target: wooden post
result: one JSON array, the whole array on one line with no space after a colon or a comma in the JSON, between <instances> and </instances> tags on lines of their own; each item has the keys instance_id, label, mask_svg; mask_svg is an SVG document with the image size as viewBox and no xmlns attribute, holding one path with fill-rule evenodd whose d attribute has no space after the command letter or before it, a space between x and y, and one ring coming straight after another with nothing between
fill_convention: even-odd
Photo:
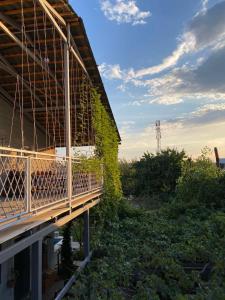
<instances>
[{"instance_id":1,"label":"wooden post","mask_svg":"<svg viewBox=\"0 0 225 300\"><path fill-rule=\"evenodd\" d=\"M216 160L216 164L218 168L220 168L220 164L219 155L217 147L215 147L214 150Z\"/></svg>"},{"instance_id":2,"label":"wooden post","mask_svg":"<svg viewBox=\"0 0 225 300\"><path fill-rule=\"evenodd\" d=\"M67 168L67 189L69 202L70 210L71 212L72 191L72 162L71 155L72 157L71 150L72 152L71 145L71 119L70 98L70 71L69 67L70 63L70 27L71 26L67 25L67 42L64 43L64 67L65 75L64 73L65 79L65 84L64 82L65 90L65 111L66 117L65 115L66 121L66 153L68 165Z\"/></svg>"}]
</instances>

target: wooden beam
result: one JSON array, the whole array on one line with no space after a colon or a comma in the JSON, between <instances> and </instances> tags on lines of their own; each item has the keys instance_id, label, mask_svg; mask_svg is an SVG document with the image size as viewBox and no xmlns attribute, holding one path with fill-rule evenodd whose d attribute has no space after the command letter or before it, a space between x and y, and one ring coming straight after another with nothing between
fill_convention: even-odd
<instances>
[{"instance_id":1,"label":"wooden beam","mask_svg":"<svg viewBox=\"0 0 225 300\"><path fill-rule=\"evenodd\" d=\"M61 17L62 16L68 17L66 19L67 23L71 23L70 22L74 24L75 26L75 24L79 24L78 22L79 18L77 18L70 12L66 13L61 13ZM28 26L29 25L31 24L27 24L28 22L32 22L34 19L32 16L31 18L28 14L28 16L24 16L24 20ZM43 16L36 16L38 17L34 18L38 21L43 21ZM51 22L46 22L46 25L49 25L50 23Z\"/></svg>"},{"instance_id":2,"label":"wooden beam","mask_svg":"<svg viewBox=\"0 0 225 300\"><path fill-rule=\"evenodd\" d=\"M49 44L53 45L52 43L54 42L56 44L61 41L61 40L57 38L55 39L51 38L53 39L48 39L44 40L46 39L35 40L37 41L33 44L39 45L40 43L40 45L44 44L45 46L46 42L49 46ZM15 43L9 42L3 44L2 45L1 43L0 48L4 49L5 48L11 47L15 45ZM44 52L44 49L43 50Z\"/></svg>"},{"instance_id":3,"label":"wooden beam","mask_svg":"<svg viewBox=\"0 0 225 300\"><path fill-rule=\"evenodd\" d=\"M7 71L13 76L16 78L19 77L20 81L22 81L22 82L26 89L30 92L32 96L34 96L36 100L42 105L43 103L36 95L35 97L34 95L31 89L30 90L30 86L16 71L7 61L0 53L0 67L2 64L2 68L3 67L5 71ZM15 82L13 84L15 87Z\"/></svg>"},{"instance_id":4,"label":"wooden beam","mask_svg":"<svg viewBox=\"0 0 225 300\"><path fill-rule=\"evenodd\" d=\"M58 32L61 36L65 43L68 43L68 38L71 38L71 34L70 33L70 37L66 37L65 35L59 26L56 22L54 18L48 8L45 4L44 0L37 0L41 6L42 8L45 12L52 23L55 27ZM86 74L88 75L88 73L84 64L82 61L82 60L72 46L70 44L70 48L69 51L72 52L72 53L83 69Z\"/></svg>"},{"instance_id":5,"label":"wooden beam","mask_svg":"<svg viewBox=\"0 0 225 300\"><path fill-rule=\"evenodd\" d=\"M46 5L47 4L43 1L45 0L37 0L42 9L46 14L51 22L54 26L62 38L64 42L67 42L67 38L66 36L56 21L52 14L52 13Z\"/></svg>"},{"instance_id":6,"label":"wooden beam","mask_svg":"<svg viewBox=\"0 0 225 300\"><path fill-rule=\"evenodd\" d=\"M51 107L47 107L48 112L49 111L60 110L65 110L65 106L53 106ZM46 107L38 107L37 109L37 106L34 110L35 112L46 112ZM34 111L32 109L28 108L30 109L24 109L24 112L30 112ZM76 109L78 107L78 104L75 108L75 106L71 106L71 110L74 109ZM79 106L80 107L80 104Z\"/></svg>"},{"instance_id":7,"label":"wooden beam","mask_svg":"<svg viewBox=\"0 0 225 300\"><path fill-rule=\"evenodd\" d=\"M19 77L20 81L23 82L23 85L30 94L31 95L42 105L43 103L41 99L40 98L40 94L38 98L38 95L33 93L32 88L34 89L34 86L30 86L30 83L35 83L35 81L31 81L29 82L24 79L17 71L0 53L0 68L2 65L2 68L15 78ZM10 86L15 85L15 81L10 83L5 83L5 85L3 80L1 80L1 84L5 86ZM36 87L36 92L38 92L41 94L43 94L43 97L46 97L45 92L43 92L43 90ZM42 82L43 85L43 79L41 82ZM54 81L55 82L53 79L52 82ZM48 96L47 98L49 98Z\"/></svg>"},{"instance_id":8,"label":"wooden beam","mask_svg":"<svg viewBox=\"0 0 225 300\"><path fill-rule=\"evenodd\" d=\"M49 10L58 20L62 24L65 26L66 26L66 22L65 21L55 9L52 4L51 6L48 1L44 0L42 0L45 5Z\"/></svg>"},{"instance_id":9,"label":"wooden beam","mask_svg":"<svg viewBox=\"0 0 225 300\"><path fill-rule=\"evenodd\" d=\"M21 7L20 8L18 9L12 9L5 11L5 14L8 15L21 15ZM33 12L34 12L34 6L33 3L31 7L24 7L23 9L23 13L25 14L29 14ZM62 6L62 4L58 3L56 3L52 6L55 8L61 8ZM41 8L36 7L36 11L38 12L42 11ZM21 5L20 3L20 7Z\"/></svg>"},{"instance_id":10,"label":"wooden beam","mask_svg":"<svg viewBox=\"0 0 225 300\"><path fill-rule=\"evenodd\" d=\"M21 4L21 0L2 0L0 3L0 7L3 6L5 7L9 5L15 5L17 3ZM27 2L31 2L33 0L26 0Z\"/></svg>"},{"instance_id":11,"label":"wooden beam","mask_svg":"<svg viewBox=\"0 0 225 300\"><path fill-rule=\"evenodd\" d=\"M44 63L29 49L9 30L4 24L1 20L0 23L0 27L15 43L24 51L41 67L46 70L53 79L55 79L57 84L62 91L62 87L61 86L57 81L54 75L48 68L47 69Z\"/></svg>"},{"instance_id":12,"label":"wooden beam","mask_svg":"<svg viewBox=\"0 0 225 300\"><path fill-rule=\"evenodd\" d=\"M10 94L4 89L0 86L0 92L13 106L14 104L14 100ZM24 114L28 120L32 123L33 122L33 118L30 113L24 113ZM42 126L43 125L37 124L37 127L45 134L47 134L46 130L47 129ZM19 109L19 106L17 102L16 104L16 108Z\"/></svg>"},{"instance_id":13,"label":"wooden beam","mask_svg":"<svg viewBox=\"0 0 225 300\"><path fill-rule=\"evenodd\" d=\"M33 80L29 81L24 80L23 79L24 85L28 91L27 85L27 83L29 87L29 82L32 84L32 88L34 89L34 83L35 85L36 93L37 91L42 94L40 97L44 97L49 99L49 95L46 95L45 89L49 90L48 89L50 88L53 89L54 93L54 95L51 90L51 96L55 95L53 96L61 95L61 92L58 92L58 94L55 94L56 85L53 83L56 81L52 80ZM8 87L15 86L15 81L10 82L8 81L1 81L1 85L5 87ZM73 92L71 91L72 94L76 93L78 95L82 92L78 90L79 91ZM70 84L73 85L73 80L70 80ZM45 82L46 86L46 87L42 89L42 88ZM75 88L73 89L77 89L77 86L75 82ZM2 65L3 66L0 61L0 69ZM29 88L29 93L30 91L30 86ZM49 94L50 94L50 93L48 90ZM13 76L15 77L14 74ZM82 79L81 77L80 80Z\"/></svg>"},{"instance_id":14,"label":"wooden beam","mask_svg":"<svg viewBox=\"0 0 225 300\"><path fill-rule=\"evenodd\" d=\"M54 94L56 93L53 94L52 92L51 95L52 97L56 97L57 96L62 98L64 95L63 93ZM24 96L24 100L29 99L30 99L30 96ZM77 94L79 97L79 92L75 93ZM72 95L76 94L74 93L72 93ZM43 97L45 97L44 95ZM79 98L78 99L79 101Z\"/></svg>"},{"instance_id":15,"label":"wooden beam","mask_svg":"<svg viewBox=\"0 0 225 300\"><path fill-rule=\"evenodd\" d=\"M32 97L34 97L35 101L36 99L38 103L43 106L44 104L43 102L32 90L29 83L24 80L16 71L8 62L0 53L0 60L3 61L3 65L5 66L5 70L6 68L13 76L17 78L19 75L20 80L23 82L23 86L29 91ZM55 116L51 114L51 117L54 118L55 118ZM0 63L1 65L1 61ZM15 86L15 83L14 84ZM61 127L61 124L60 125Z\"/></svg>"},{"instance_id":16,"label":"wooden beam","mask_svg":"<svg viewBox=\"0 0 225 300\"><path fill-rule=\"evenodd\" d=\"M19 31L20 33L21 31L21 26L18 25L14 20L9 17L4 15L4 14L0 12L0 20L1 20L5 22L11 26L15 29ZM24 34L29 43L33 46L32 40L30 38L27 33L24 32Z\"/></svg>"},{"instance_id":17,"label":"wooden beam","mask_svg":"<svg viewBox=\"0 0 225 300\"><path fill-rule=\"evenodd\" d=\"M26 47L24 45L8 28L1 20L0 23L0 27L11 39L25 51L26 51L29 56L35 61L40 64L41 63L39 59L35 56L33 52L31 51Z\"/></svg>"}]
</instances>

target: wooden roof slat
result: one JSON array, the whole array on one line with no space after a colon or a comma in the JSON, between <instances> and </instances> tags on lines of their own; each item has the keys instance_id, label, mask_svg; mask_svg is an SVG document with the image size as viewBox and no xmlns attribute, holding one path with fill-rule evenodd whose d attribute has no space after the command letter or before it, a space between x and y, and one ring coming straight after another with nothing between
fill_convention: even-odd
<instances>
[{"instance_id":1,"label":"wooden roof slat","mask_svg":"<svg viewBox=\"0 0 225 300\"><path fill-rule=\"evenodd\" d=\"M19 9L11 9L4 12L5 15L21 15L21 7L17 8ZM34 8L32 4L32 7L24 8L23 9L23 13L25 14L34 12ZM55 8L61 8L62 6L62 4L61 4L55 3L57 4L52 4L52 7ZM42 8L38 7L36 7L36 12L42 12ZM64 14L66 13L61 13L60 12L61 16ZM18 5L21 6L21 5L22 4ZM68 15L68 13L65 14Z\"/></svg>"}]
</instances>

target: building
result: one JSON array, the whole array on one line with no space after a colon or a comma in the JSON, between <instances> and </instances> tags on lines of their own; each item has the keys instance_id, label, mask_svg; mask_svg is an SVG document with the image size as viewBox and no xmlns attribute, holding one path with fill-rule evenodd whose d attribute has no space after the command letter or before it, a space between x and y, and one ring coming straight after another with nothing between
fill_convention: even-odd
<instances>
[{"instance_id":1,"label":"building","mask_svg":"<svg viewBox=\"0 0 225 300\"><path fill-rule=\"evenodd\" d=\"M96 86L101 95L101 100L115 125L115 121L85 30L83 23L66 0L1 0L0 6L0 194L0 299L42 299L44 291L44 273L51 265L51 254L54 250L53 239L54 231L78 216L84 215L84 234L85 256L89 256L89 210L99 203L102 193L102 180L96 177L94 173L83 173L75 170L79 161L73 158L72 146L94 146L95 138L92 122L93 107L91 97L91 89ZM66 148L66 155L61 156L56 152L57 148Z\"/></svg>"},{"instance_id":2,"label":"building","mask_svg":"<svg viewBox=\"0 0 225 300\"><path fill-rule=\"evenodd\" d=\"M221 169L225 169L225 158L220 158L219 161L219 165Z\"/></svg>"}]
</instances>

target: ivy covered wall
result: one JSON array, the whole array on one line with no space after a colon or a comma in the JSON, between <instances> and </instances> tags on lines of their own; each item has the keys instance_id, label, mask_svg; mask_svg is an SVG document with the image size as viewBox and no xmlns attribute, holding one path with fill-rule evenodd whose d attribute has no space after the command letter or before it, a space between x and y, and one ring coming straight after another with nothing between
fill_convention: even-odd
<instances>
[{"instance_id":1,"label":"ivy covered wall","mask_svg":"<svg viewBox=\"0 0 225 300\"><path fill-rule=\"evenodd\" d=\"M115 201L121 198L122 193L121 188L120 175L118 159L118 150L119 140L118 136L117 131L114 124L108 114L100 99L100 95L96 89L92 89L92 101L94 109L93 116L93 125L95 132L96 156L102 160L104 168L104 191L106 199L111 199Z\"/></svg>"}]
</instances>

